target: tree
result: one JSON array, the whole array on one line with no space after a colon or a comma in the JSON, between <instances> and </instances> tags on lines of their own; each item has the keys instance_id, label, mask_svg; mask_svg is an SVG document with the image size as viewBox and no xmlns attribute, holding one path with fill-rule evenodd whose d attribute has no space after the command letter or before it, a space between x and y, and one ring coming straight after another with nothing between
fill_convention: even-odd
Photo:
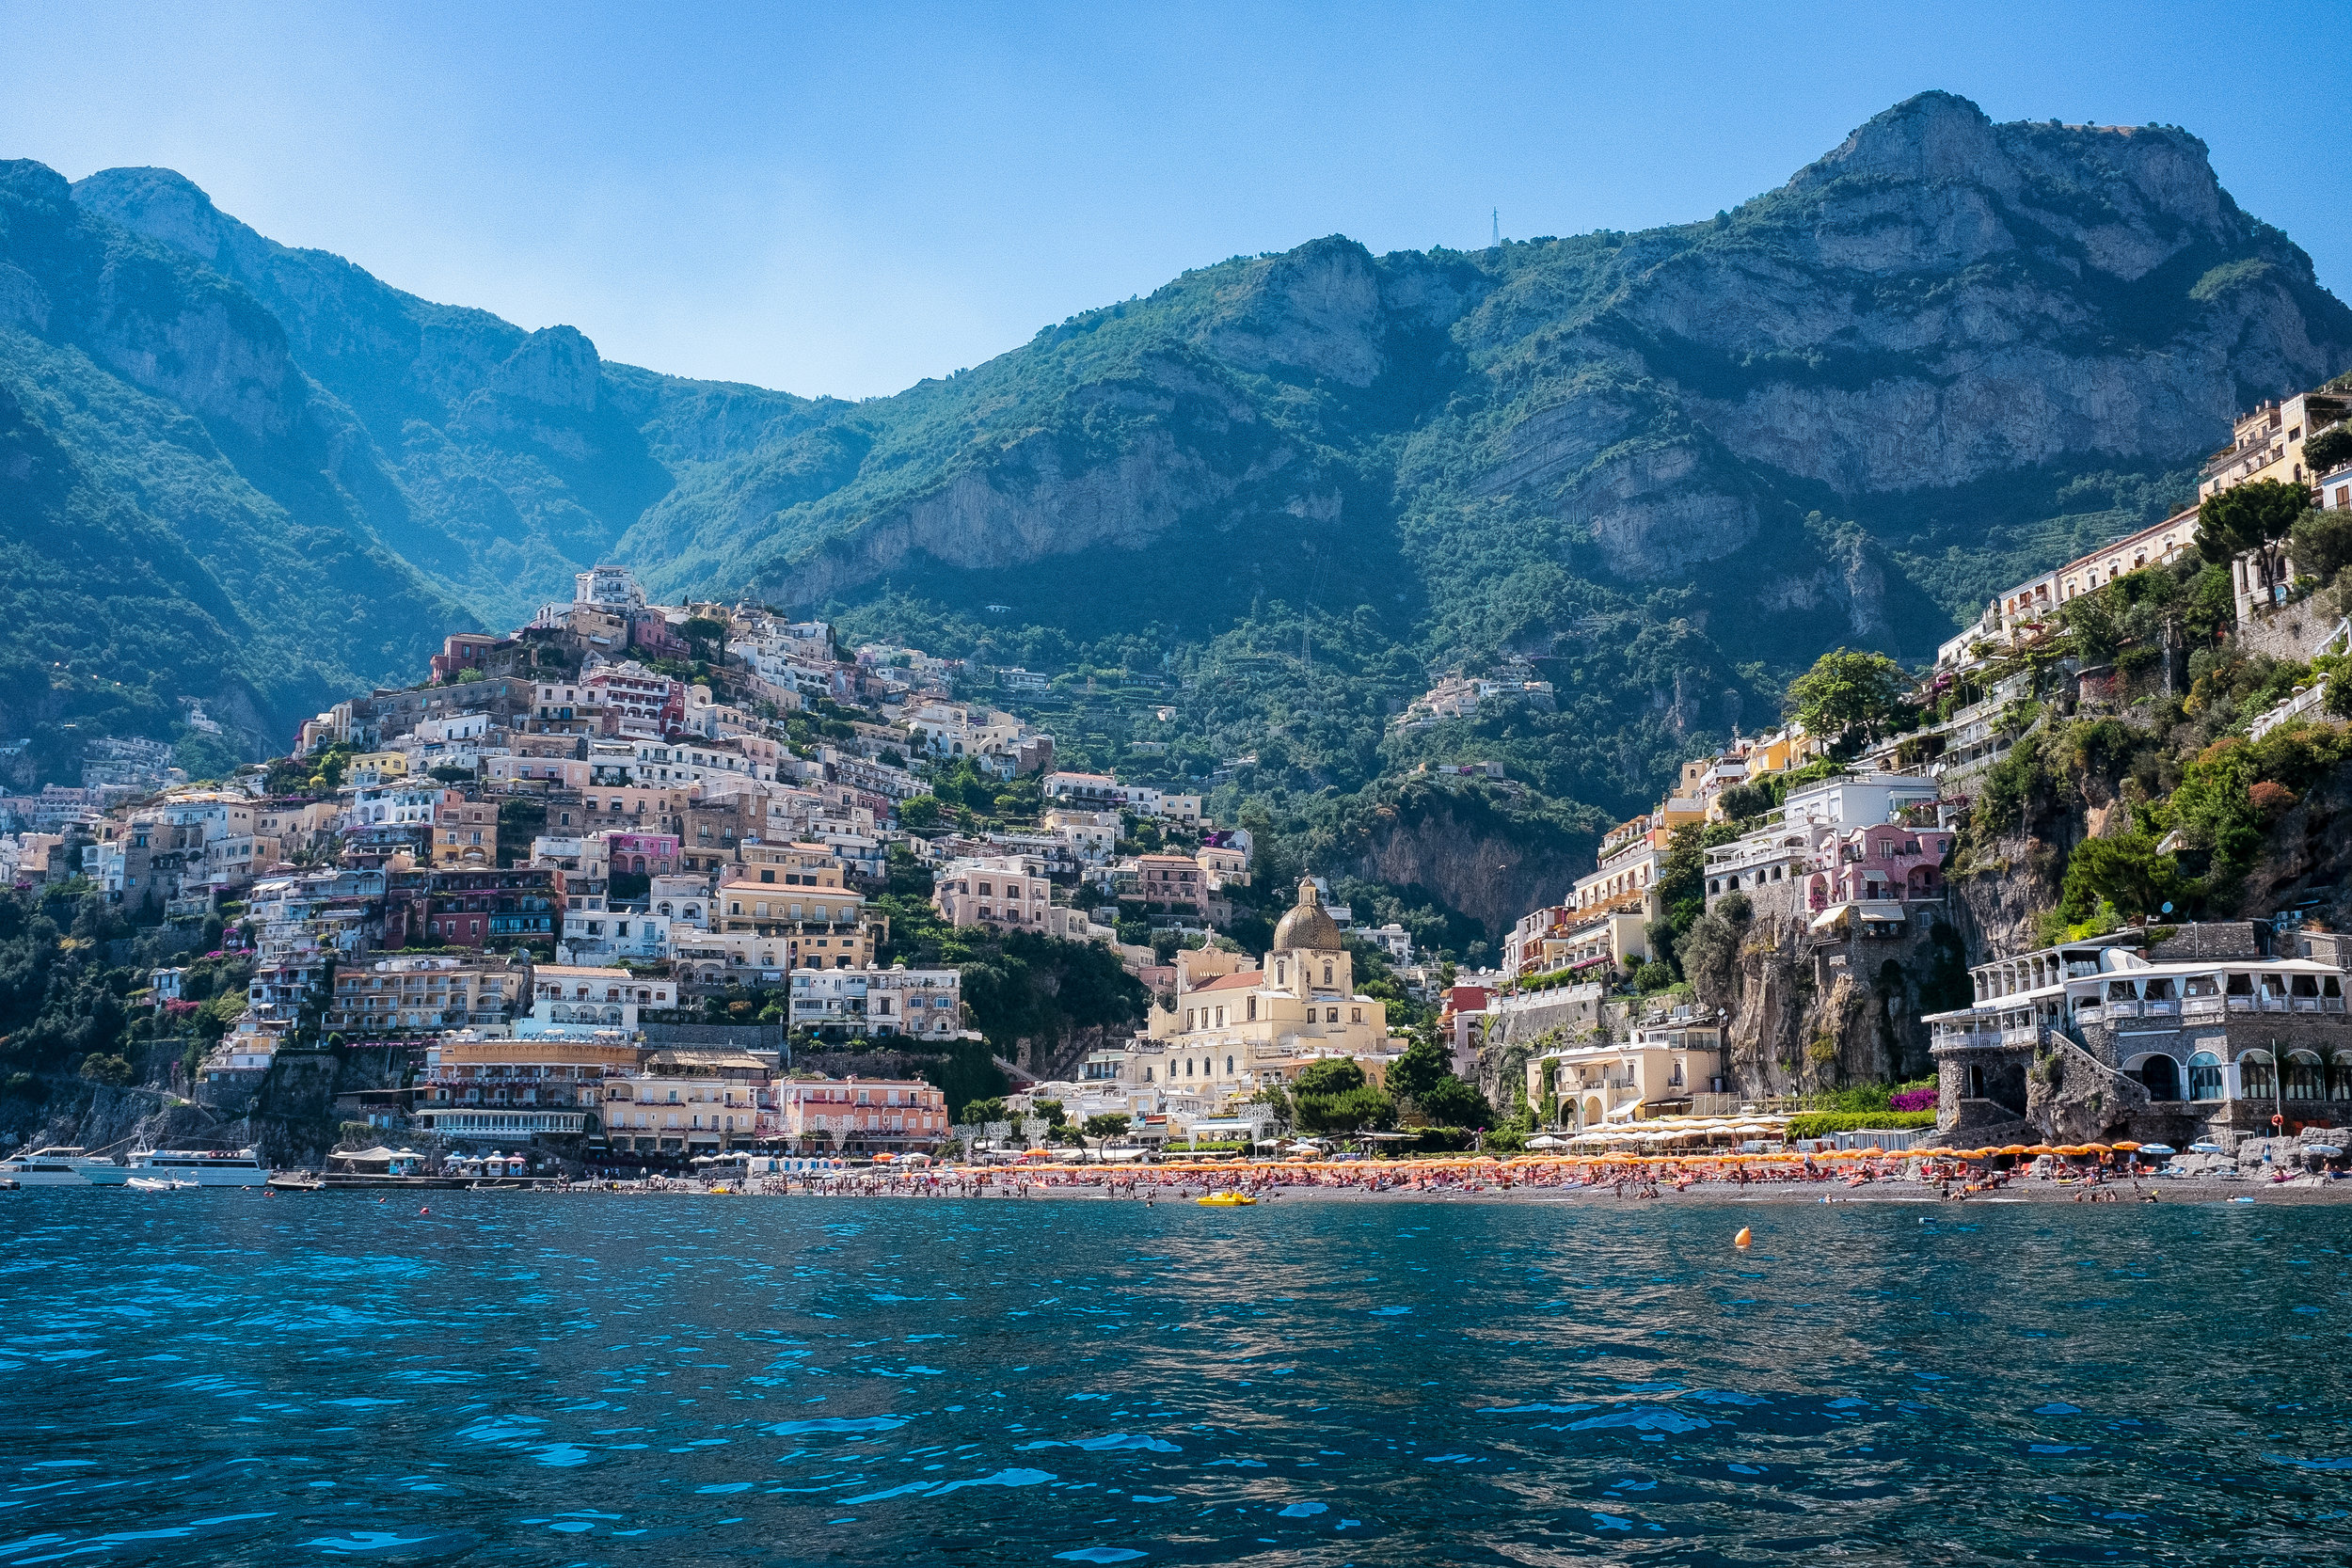
<instances>
[{"instance_id":1,"label":"tree","mask_svg":"<svg viewBox=\"0 0 2352 1568\"><path fill-rule=\"evenodd\" d=\"M1842 740L1858 734L1866 743L1889 728L1902 709L1902 698L1911 684L1899 664L1885 655L1839 649L1821 655L1810 671L1790 683L1784 705L1786 712L1804 725L1808 734L1824 739Z\"/></svg>"},{"instance_id":2,"label":"tree","mask_svg":"<svg viewBox=\"0 0 2352 1568\"><path fill-rule=\"evenodd\" d=\"M2285 536L2309 508L2308 491L2301 485L2275 480L2249 482L2206 497L2200 504L2196 542L2201 555L2208 562L2223 565L2238 555Z\"/></svg>"},{"instance_id":3,"label":"tree","mask_svg":"<svg viewBox=\"0 0 2352 1568\"><path fill-rule=\"evenodd\" d=\"M2352 508L2310 511L2292 527L2290 553L2298 573L2312 575L2324 584L2333 579L2340 568L2352 563Z\"/></svg>"},{"instance_id":4,"label":"tree","mask_svg":"<svg viewBox=\"0 0 2352 1568\"><path fill-rule=\"evenodd\" d=\"M135 1081L135 1069L127 1058L119 1054L93 1054L85 1057L80 1066L79 1076L89 1082L113 1086L127 1086Z\"/></svg>"},{"instance_id":5,"label":"tree","mask_svg":"<svg viewBox=\"0 0 2352 1568\"><path fill-rule=\"evenodd\" d=\"M2311 436L2304 446L2305 471L2315 479L2352 463L2352 423L2340 422Z\"/></svg>"},{"instance_id":6,"label":"tree","mask_svg":"<svg viewBox=\"0 0 2352 1568\"><path fill-rule=\"evenodd\" d=\"M1093 1140L1098 1147L1129 1131L1132 1124L1129 1117L1117 1113L1102 1113L1089 1116L1082 1125L1083 1136Z\"/></svg>"},{"instance_id":7,"label":"tree","mask_svg":"<svg viewBox=\"0 0 2352 1568\"><path fill-rule=\"evenodd\" d=\"M1386 1128L1394 1125L1395 1106L1386 1094L1366 1085L1341 1093L1327 1095L1298 1095L1295 1101L1299 1125L1311 1132L1352 1132L1368 1127Z\"/></svg>"},{"instance_id":8,"label":"tree","mask_svg":"<svg viewBox=\"0 0 2352 1568\"><path fill-rule=\"evenodd\" d=\"M1359 1065L1348 1058L1323 1058L1309 1064L1293 1080L1292 1086L1295 1097L1338 1095L1365 1086L1367 1080Z\"/></svg>"},{"instance_id":9,"label":"tree","mask_svg":"<svg viewBox=\"0 0 2352 1568\"><path fill-rule=\"evenodd\" d=\"M1449 1074L1437 1083L1421 1101L1419 1108L1433 1125L1455 1127L1482 1127L1489 1125L1494 1120L1491 1109L1476 1086L1456 1076Z\"/></svg>"},{"instance_id":10,"label":"tree","mask_svg":"<svg viewBox=\"0 0 2352 1568\"><path fill-rule=\"evenodd\" d=\"M1438 1041L1434 1026L1417 1030L1406 1052L1390 1067L1385 1081L1390 1093L1398 1100L1409 1102L1427 1113L1422 1100L1450 1074L1450 1059Z\"/></svg>"},{"instance_id":11,"label":"tree","mask_svg":"<svg viewBox=\"0 0 2352 1568\"><path fill-rule=\"evenodd\" d=\"M2153 836L2143 832L2114 838L2087 839L2073 850L2064 879L2059 914L2069 925L2089 920L2104 900L2123 915L2155 916L2181 910L2190 892L2172 856L2158 853Z\"/></svg>"}]
</instances>

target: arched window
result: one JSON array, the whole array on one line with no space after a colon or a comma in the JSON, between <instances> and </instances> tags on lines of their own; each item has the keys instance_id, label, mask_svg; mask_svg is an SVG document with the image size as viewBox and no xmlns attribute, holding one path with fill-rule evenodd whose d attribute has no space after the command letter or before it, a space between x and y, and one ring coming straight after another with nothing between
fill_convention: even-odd
<instances>
[{"instance_id":1,"label":"arched window","mask_svg":"<svg viewBox=\"0 0 2352 1568\"><path fill-rule=\"evenodd\" d=\"M2310 1050L2291 1051L2285 1064L2284 1098L2292 1100L2320 1100L2325 1098L2325 1072L2317 1054Z\"/></svg>"},{"instance_id":2,"label":"arched window","mask_svg":"<svg viewBox=\"0 0 2352 1568\"><path fill-rule=\"evenodd\" d=\"M1195 1076L1195 1063L1193 1059L1187 1058L1184 1063L1184 1075L1188 1078Z\"/></svg>"},{"instance_id":3,"label":"arched window","mask_svg":"<svg viewBox=\"0 0 2352 1568\"><path fill-rule=\"evenodd\" d=\"M2328 1098L2333 1101L2352 1101L2352 1052L2339 1050L2332 1057L2328 1069Z\"/></svg>"},{"instance_id":4,"label":"arched window","mask_svg":"<svg viewBox=\"0 0 2352 1568\"><path fill-rule=\"evenodd\" d=\"M1329 986L1334 983L1334 967L1331 962L1326 961L1323 966L1323 985Z\"/></svg>"},{"instance_id":5,"label":"arched window","mask_svg":"<svg viewBox=\"0 0 2352 1568\"><path fill-rule=\"evenodd\" d=\"M2277 1096L2277 1078L2275 1062L2266 1051L2253 1050L2243 1053L2238 1059L2241 1095L2251 1100L2275 1100Z\"/></svg>"},{"instance_id":6,"label":"arched window","mask_svg":"<svg viewBox=\"0 0 2352 1568\"><path fill-rule=\"evenodd\" d=\"M1225 1073L1230 1077L1234 1073L1234 1057L1230 1053L1225 1060Z\"/></svg>"}]
</instances>

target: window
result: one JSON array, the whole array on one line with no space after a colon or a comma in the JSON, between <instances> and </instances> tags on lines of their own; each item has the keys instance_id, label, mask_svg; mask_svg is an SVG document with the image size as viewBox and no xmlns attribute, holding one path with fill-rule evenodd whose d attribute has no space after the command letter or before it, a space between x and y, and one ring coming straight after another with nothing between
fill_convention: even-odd
<instances>
[{"instance_id":1,"label":"window","mask_svg":"<svg viewBox=\"0 0 2352 1568\"><path fill-rule=\"evenodd\" d=\"M1336 1024L1339 1021L1339 1009L1335 1006L1326 1008L1327 1022Z\"/></svg>"},{"instance_id":2,"label":"window","mask_svg":"<svg viewBox=\"0 0 2352 1568\"><path fill-rule=\"evenodd\" d=\"M2275 1100L2278 1095L2276 1064L2266 1051L2255 1050L2245 1053L2238 1059L2241 1097L2252 1100Z\"/></svg>"},{"instance_id":3,"label":"window","mask_svg":"<svg viewBox=\"0 0 2352 1568\"><path fill-rule=\"evenodd\" d=\"M2291 1100L2318 1100L2326 1098L2324 1085L2325 1074L2317 1054L2308 1050L2296 1050L2289 1053L2285 1069L2284 1097Z\"/></svg>"},{"instance_id":4,"label":"window","mask_svg":"<svg viewBox=\"0 0 2352 1568\"><path fill-rule=\"evenodd\" d=\"M2189 1100L2194 1101L2220 1101L2223 1097L2223 1071L2217 1056L2210 1052L2201 1051L2192 1055L2189 1062Z\"/></svg>"},{"instance_id":5,"label":"window","mask_svg":"<svg viewBox=\"0 0 2352 1568\"><path fill-rule=\"evenodd\" d=\"M1360 1024L1363 1021L1363 1013L1360 1007L1351 1008L1351 1022Z\"/></svg>"}]
</instances>

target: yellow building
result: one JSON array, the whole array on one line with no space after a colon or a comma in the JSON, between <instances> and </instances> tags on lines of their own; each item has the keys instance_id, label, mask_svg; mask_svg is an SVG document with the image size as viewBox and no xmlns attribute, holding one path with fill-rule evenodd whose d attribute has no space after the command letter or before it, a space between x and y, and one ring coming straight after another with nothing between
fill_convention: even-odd
<instances>
[{"instance_id":1,"label":"yellow building","mask_svg":"<svg viewBox=\"0 0 2352 1568\"><path fill-rule=\"evenodd\" d=\"M346 765L343 781L347 787L373 786L406 777L409 772L410 757L406 752L396 751L359 753L353 756Z\"/></svg>"},{"instance_id":2,"label":"yellow building","mask_svg":"<svg viewBox=\"0 0 2352 1568\"><path fill-rule=\"evenodd\" d=\"M1155 1086L1199 1096L1211 1103L1245 1097L1268 1085L1287 1083L1312 1061L1331 1056L1358 1059L1375 1083L1382 1079L1391 1051L1384 1004L1354 990L1352 958L1312 880L1301 881L1296 906L1277 925L1272 947L1256 970L1245 970L1192 983L1182 967L1169 1006L1153 1006L1147 1033L1156 1046L1144 1066Z\"/></svg>"},{"instance_id":3,"label":"yellow building","mask_svg":"<svg viewBox=\"0 0 2352 1568\"><path fill-rule=\"evenodd\" d=\"M1724 1079L1722 1030L1713 1024L1677 1024L1636 1030L1629 1040L1574 1044L1533 1056L1526 1065L1528 1099L1559 1125L1581 1130L1630 1123L1638 1118L1687 1111L1694 1095L1722 1091Z\"/></svg>"},{"instance_id":4,"label":"yellow building","mask_svg":"<svg viewBox=\"0 0 2352 1568\"><path fill-rule=\"evenodd\" d=\"M2304 445L2312 436L2342 421L2352 409L2352 394L2312 390L2277 402L2261 404L2233 420L2233 442L2209 456L2200 476L2199 499L2241 483L2267 480L2305 485L2317 476L2309 474L2303 459Z\"/></svg>"}]
</instances>

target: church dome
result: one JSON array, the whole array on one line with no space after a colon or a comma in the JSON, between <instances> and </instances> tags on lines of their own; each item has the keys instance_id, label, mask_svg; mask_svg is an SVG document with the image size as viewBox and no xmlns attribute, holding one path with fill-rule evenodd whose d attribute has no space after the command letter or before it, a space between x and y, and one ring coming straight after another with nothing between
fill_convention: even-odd
<instances>
[{"instance_id":1,"label":"church dome","mask_svg":"<svg viewBox=\"0 0 2352 1568\"><path fill-rule=\"evenodd\" d=\"M1343 945L1339 927L1321 904L1319 889L1311 879L1301 879L1296 906L1284 915L1275 929L1272 950L1278 952L1305 949L1336 951Z\"/></svg>"}]
</instances>

